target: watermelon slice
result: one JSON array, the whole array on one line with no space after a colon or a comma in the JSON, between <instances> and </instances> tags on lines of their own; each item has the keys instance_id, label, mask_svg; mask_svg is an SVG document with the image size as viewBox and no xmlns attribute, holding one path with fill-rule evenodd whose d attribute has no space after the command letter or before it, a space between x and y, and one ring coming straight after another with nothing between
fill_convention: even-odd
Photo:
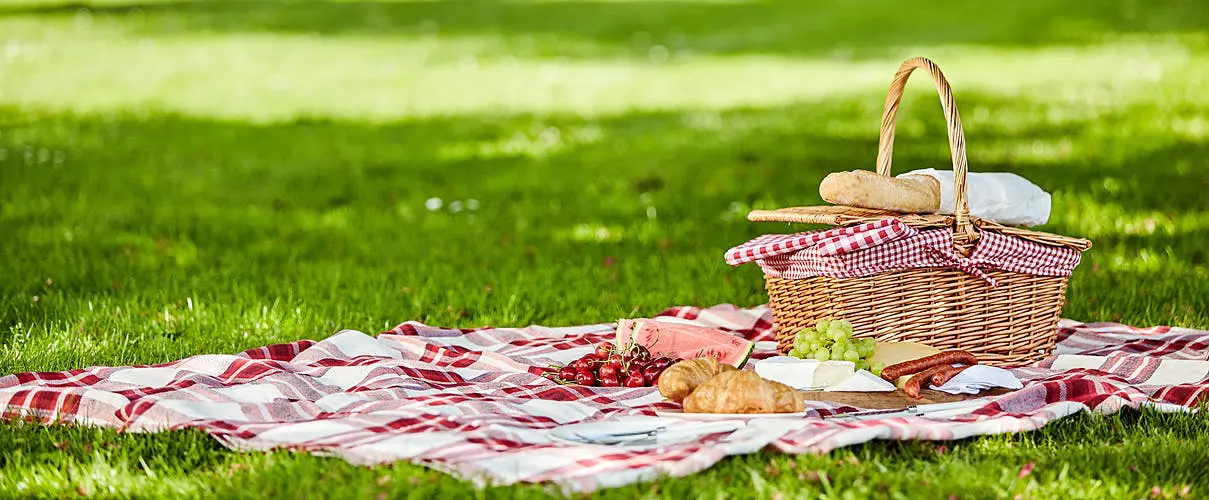
<instances>
[{"instance_id":1,"label":"watermelon slice","mask_svg":"<svg viewBox=\"0 0 1209 500\"><path fill-rule=\"evenodd\" d=\"M743 367L754 349L756 343L741 338L722 330L686 324L646 319L634 320L619 320L616 335L616 343L621 348L633 342L648 348L652 356L666 356L676 359L691 359L705 357L711 357L737 368Z\"/></svg>"}]
</instances>

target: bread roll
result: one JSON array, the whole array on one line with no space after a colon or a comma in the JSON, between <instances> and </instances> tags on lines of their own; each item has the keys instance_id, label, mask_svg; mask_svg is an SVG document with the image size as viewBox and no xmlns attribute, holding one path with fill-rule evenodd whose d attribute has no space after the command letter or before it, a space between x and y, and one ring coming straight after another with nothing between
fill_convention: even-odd
<instances>
[{"instance_id":1,"label":"bread roll","mask_svg":"<svg viewBox=\"0 0 1209 500\"><path fill-rule=\"evenodd\" d=\"M833 204L906 213L937 213L940 208L940 184L934 177L919 175L911 175L898 178L883 176L873 172L862 170L847 172L838 172L830 174L824 178L820 185L820 195L826 201Z\"/></svg>"}]
</instances>

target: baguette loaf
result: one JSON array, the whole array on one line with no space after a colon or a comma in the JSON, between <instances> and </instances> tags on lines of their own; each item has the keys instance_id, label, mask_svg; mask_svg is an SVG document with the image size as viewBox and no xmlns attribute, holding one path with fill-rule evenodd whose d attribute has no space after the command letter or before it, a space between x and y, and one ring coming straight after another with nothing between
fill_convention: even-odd
<instances>
[{"instance_id":1,"label":"baguette loaf","mask_svg":"<svg viewBox=\"0 0 1209 500\"><path fill-rule=\"evenodd\" d=\"M848 172L838 172L830 174L824 178L820 185L820 195L826 201L833 204L906 213L937 213L940 209L940 184L935 178L923 175L910 175L899 178L883 176L871 171L857 170Z\"/></svg>"}]
</instances>

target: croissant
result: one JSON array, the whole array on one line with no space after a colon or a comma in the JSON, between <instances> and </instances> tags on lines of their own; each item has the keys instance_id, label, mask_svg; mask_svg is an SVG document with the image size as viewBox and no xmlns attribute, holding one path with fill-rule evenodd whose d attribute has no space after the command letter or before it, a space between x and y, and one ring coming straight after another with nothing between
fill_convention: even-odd
<instances>
[{"instance_id":1,"label":"croissant","mask_svg":"<svg viewBox=\"0 0 1209 500\"><path fill-rule=\"evenodd\" d=\"M689 360L681 361L667 368L658 378L657 385L662 395L671 400L679 402L689 395L701 384L724 371L736 371L734 367L720 363L715 358L698 358Z\"/></svg>"},{"instance_id":2,"label":"croissant","mask_svg":"<svg viewBox=\"0 0 1209 500\"><path fill-rule=\"evenodd\" d=\"M728 413L739 414L762 413L789 413L805 411L804 397L797 391L790 387L780 383L764 379L752 371L728 371L720 374L700 385L683 401L684 411L690 413Z\"/></svg>"}]
</instances>

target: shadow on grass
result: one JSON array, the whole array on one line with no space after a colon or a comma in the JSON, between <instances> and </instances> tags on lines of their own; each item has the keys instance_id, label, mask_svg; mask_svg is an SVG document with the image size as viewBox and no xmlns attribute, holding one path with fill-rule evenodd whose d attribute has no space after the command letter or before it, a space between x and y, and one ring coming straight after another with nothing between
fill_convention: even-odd
<instances>
[{"instance_id":1,"label":"shadow on grass","mask_svg":"<svg viewBox=\"0 0 1209 500\"><path fill-rule=\"evenodd\" d=\"M600 48L580 49L574 45L583 40L644 56L653 45L718 54L755 53L865 58L881 56L894 47L921 45L982 45L1004 47L1098 43L1109 33L1200 32L1209 27L1209 4L1169 0L1142 4L1124 0L1092 3L1076 0L1041 2L1001 2L992 11L976 2L952 0L922 4L887 1L837 2L821 0L779 0L740 2L683 1L567 1L563 2L479 0L422 1L354 1L338 2L254 0L250 1L154 2L107 3L88 7L93 16L139 16L143 32L175 33L186 32L287 33L334 35L493 35L555 37L571 44L538 42L533 48L540 55L596 55ZM0 8L0 16L35 15L73 15L85 5L70 3Z\"/></svg>"}]
</instances>

